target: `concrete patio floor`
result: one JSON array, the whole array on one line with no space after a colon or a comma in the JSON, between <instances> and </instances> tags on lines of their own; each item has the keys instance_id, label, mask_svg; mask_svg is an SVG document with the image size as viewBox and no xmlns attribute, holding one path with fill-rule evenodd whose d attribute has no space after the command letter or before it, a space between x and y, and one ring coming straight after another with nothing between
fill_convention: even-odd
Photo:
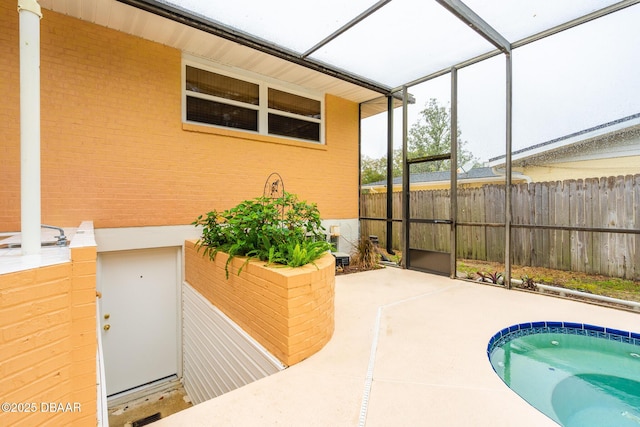
<instances>
[{"instance_id":1,"label":"concrete patio floor","mask_svg":"<svg viewBox=\"0 0 640 427\"><path fill-rule=\"evenodd\" d=\"M543 426L556 424L524 401L507 387L493 371L486 355L487 343L494 334L506 326L531 321L570 321L640 332L640 318L638 314L545 296L513 291L412 271L388 268L336 277L336 328L334 336L324 349L306 360L281 372L156 422L154 426L443 426Z\"/></svg>"}]
</instances>

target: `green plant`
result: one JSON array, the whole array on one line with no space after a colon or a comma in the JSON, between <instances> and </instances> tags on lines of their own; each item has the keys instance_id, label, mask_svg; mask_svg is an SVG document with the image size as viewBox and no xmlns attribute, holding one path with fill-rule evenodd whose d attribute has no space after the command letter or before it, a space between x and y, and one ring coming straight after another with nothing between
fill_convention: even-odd
<instances>
[{"instance_id":1,"label":"green plant","mask_svg":"<svg viewBox=\"0 0 640 427\"><path fill-rule=\"evenodd\" d=\"M496 272L490 273L492 272L482 272L478 271L477 273L480 277L480 281L487 282L495 284L500 284L501 280L503 277L502 273Z\"/></svg>"},{"instance_id":2,"label":"green plant","mask_svg":"<svg viewBox=\"0 0 640 427\"><path fill-rule=\"evenodd\" d=\"M230 255L224 268L228 277L228 265L235 256L247 256L248 260L254 258L273 263L295 267L311 263L322 256L332 246L326 241L317 205L298 200L296 195L285 192L282 197L276 198L261 197L251 200L247 200L224 212L212 211L198 217L192 224L202 227L202 236L197 243L198 250L202 249L212 261L220 250ZM240 273L245 264L237 271Z\"/></svg>"},{"instance_id":3,"label":"green plant","mask_svg":"<svg viewBox=\"0 0 640 427\"><path fill-rule=\"evenodd\" d=\"M461 262L459 262L458 264L457 262L456 270L463 278L471 280L475 279L476 275L477 267L475 266L469 266Z\"/></svg>"},{"instance_id":4,"label":"green plant","mask_svg":"<svg viewBox=\"0 0 640 427\"><path fill-rule=\"evenodd\" d=\"M525 275L521 277L522 283L521 287L524 289L533 290L533 291L537 290L537 286L535 283L533 278L528 276L529 275Z\"/></svg>"},{"instance_id":5,"label":"green plant","mask_svg":"<svg viewBox=\"0 0 640 427\"><path fill-rule=\"evenodd\" d=\"M380 256L373 242L368 238L361 236L354 248L351 259L353 265L362 269L372 269L377 267Z\"/></svg>"}]
</instances>

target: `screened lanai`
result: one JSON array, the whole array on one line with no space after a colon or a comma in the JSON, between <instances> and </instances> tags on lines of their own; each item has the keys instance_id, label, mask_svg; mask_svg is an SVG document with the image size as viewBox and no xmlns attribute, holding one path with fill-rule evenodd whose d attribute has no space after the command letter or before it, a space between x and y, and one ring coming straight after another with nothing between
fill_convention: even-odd
<instances>
[{"instance_id":1,"label":"screened lanai","mask_svg":"<svg viewBox=\"0 0 640 427\"><path fill-rule=\"evenodd\" d=\"M496 262L491 268L504 273L503 284L510 287L512 263L602 274L638 280L639 249L636 205L638 180L633 169L639 153L634 120L625 127L607 127L640 112L634 48L640 37L633 24L639 16L639 1L541 1L529 3L440 0L427 2L404 0L325 2L312 8L305 2L231 2L120 0L138 7L255 49L265 54L350 83L343 91L360 102L362 123L361 153L386 160L386 189L401 181L401 191L376 195L378 202L361 200L361 234L376 235L389 253L400 252L402 266L460 277L460 258ZM430 101L447 112L449 143L426 154L412 149L414 129ZM582 132L586 138L566 142L564 157L551 152L538 166L547 170L547 178L532 178L525 167L512 168L512 153ZM439 189L430 193L411 191L413 177L426 170L449 176ZM259 58L236 53L228 59L232 64L278 67ZM458 177L471 171L493 179L491 185L479 181L473 186ZM586 131L599 127L604 130L595 136ZM582 175L568 174L578 168L587 170Z\"/></svg>"},{"instance_id":2,"label":"screened lanai","mask_svg":"<svg viewBox=\"0 0 640 427\"><path fill-rule=\"evenodd\" d=\"M387 0L327 1L316 3L285 1L118 0L124 4L230 42L215 44L189 36L182 29L156 25L147 13L116 20L116 9L103 13L100 2L91 1L79 11L70 3L43 0L49 7L87 18L94 13L95 21L120 30L149 36L193 54L216 58L229 66L255 71L313 89L327 90L361 104L361 156L387 160L382 184L391 190L395 178L402 189L379 194L375 210L362 201L369 195L361 195L360 225L362 235L376 235L389 253L401 252L402 266L460 277L460 259L498 262L491 268L504 273L503 283L510 287L513 263L609 275L638 281L640 260L637 162L640 154L635 117L640 111L636 47L640 39L636 23L640 17L640 1L584 0L527 2L466 0ZM426 154L413 149L413 133L432 99L434 108L445 108L448 144ZM413 179L428 171L448 174L439 189L429 193L412 191ZM554 146L564 149L514 164L512 153ZM492 182L462 179L472 170Z\"/></svg>"}]
</instances>

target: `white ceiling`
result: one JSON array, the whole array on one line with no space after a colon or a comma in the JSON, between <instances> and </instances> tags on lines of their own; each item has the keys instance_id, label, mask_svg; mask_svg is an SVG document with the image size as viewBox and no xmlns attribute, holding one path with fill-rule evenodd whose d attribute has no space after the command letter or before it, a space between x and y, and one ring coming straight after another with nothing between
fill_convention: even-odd
<instances>
[{"instance_id":1,"label":"white ceiling","mask_svg":"<svg viewBox=\"0 0 640 427\"><path fill-rule=\"evenodd\" d=\"M383 5L368 17L308 57L391 87L395 87L495 49L491 44L434 0L392 0ZM320 2L305 0L187 0L156 0L160 3L175 7L255 36L297 53L302 54L364 11L375 5L384 3L377 0L324 0ZM547 0L525 1L503 0L464 0L465 4L505 38L513 42L619 2L619 0Z\"/></svg>"}]
</instances>

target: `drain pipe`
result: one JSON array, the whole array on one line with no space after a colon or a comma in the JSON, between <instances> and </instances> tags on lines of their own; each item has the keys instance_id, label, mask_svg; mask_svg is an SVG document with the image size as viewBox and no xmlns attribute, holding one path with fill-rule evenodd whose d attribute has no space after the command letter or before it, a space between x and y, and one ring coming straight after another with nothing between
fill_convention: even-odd
<instances>
[{"instance_id":1,"label":"drain pipe","mask_svg":"<svg viewBox=\"0 0 640 427\"><path fill-rule=\"evenodd\" d=\"M575 296L590 300L609 303L624 306L634 311L640 311L640 303L635 301L631 301L584 292L550 285L546 285L539 283L534 283L538 293L552 292L557 294L562 297L566 297L568 295ZM522 285L524 281L517 279L511 279L511 282L518 285Z\"/></svg>"},{"instance_id":2,"label":"drain pipe","mask_svg":"<svg viewBox=\"0 0 640 427\"><path fill-rule=\"evenodd\" d=\"M22 255L39 254L41 245L40 238L41 209L40 166L40 21L42 16L40 6L36 0L18 0L20 56L20 135L21 157L21 213Z\"/></svg>"}]
</instances>

